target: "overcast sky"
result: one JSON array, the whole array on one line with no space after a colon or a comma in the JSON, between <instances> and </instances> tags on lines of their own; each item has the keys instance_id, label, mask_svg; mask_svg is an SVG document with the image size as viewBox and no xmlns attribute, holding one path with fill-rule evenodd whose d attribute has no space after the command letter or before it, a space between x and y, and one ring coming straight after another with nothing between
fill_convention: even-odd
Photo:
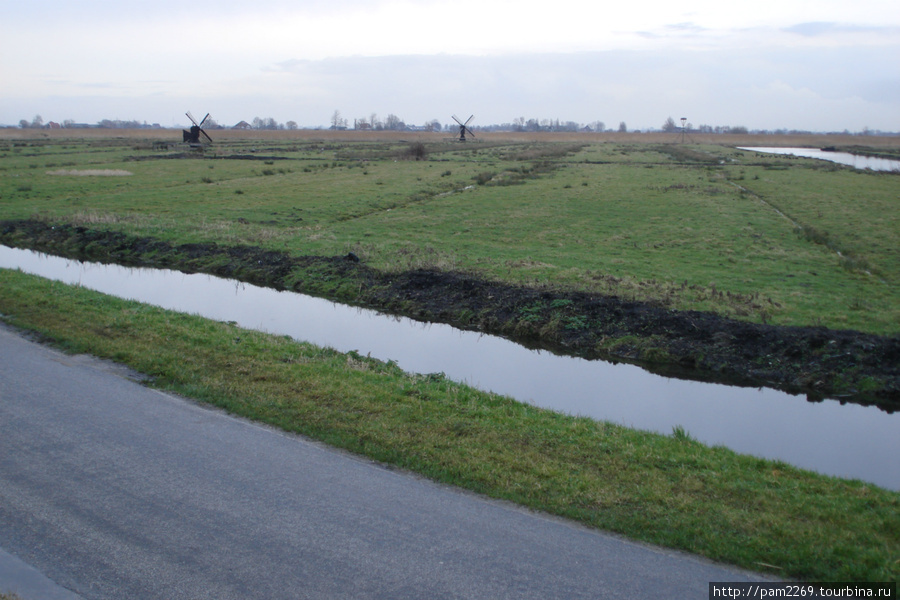
<instances>
[{"instance_id":1,"label":"overcast sky","mask_svg":"<svg viewBox=\"0 0 900 600\"><path fill-rule=\"evenodd\" d=\"M209 112L223 126L258 117L326 127L336 109L347 119L394 114L410 124L475 115L473 125L511 122L518 117L606 124L614 129L624 120L630 129L659 128L669 116L696 124L745 126L751 129L863 130L900 131L900 5L894 0L763 0L732 2L717 0L590 2L583 0L530 1L468 0L161 0L0 0L0 125L40 116L45 120L97 123L101 119L139 120L169 126L186 124L185 110L199 117Z\"/></svg>"}]
</instances>

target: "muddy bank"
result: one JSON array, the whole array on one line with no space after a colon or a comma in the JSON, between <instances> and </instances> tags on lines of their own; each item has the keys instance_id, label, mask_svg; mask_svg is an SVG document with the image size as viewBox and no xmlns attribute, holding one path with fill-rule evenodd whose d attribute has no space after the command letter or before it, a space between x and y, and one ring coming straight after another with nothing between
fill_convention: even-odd
<instances>
[{"instance_id":1,"label":"muddy bank","mask_svg":"<svg viewBox=\"0 0 900 600\"><path fill-rule=\"evenodd\" d=\"M4 221L0 223L0 243L79 259L207 273L280 289L287 289L407 316L505 336L530 347L593 358L633 362L660 374L739 385L772 387L818 400L829 397L862 404L874 404L889 412L900 409L900 336L888 337L816 327L785 327L747 323L697 311L674 311L649 304L575 292L520 287L488 281L462 273L422 271L388 274L373 270L350 255L345 257L295 256L254 247L227 247L212 243L173 245L167 242L96 229L31 221Z\"/></svg>"}]
</instances>

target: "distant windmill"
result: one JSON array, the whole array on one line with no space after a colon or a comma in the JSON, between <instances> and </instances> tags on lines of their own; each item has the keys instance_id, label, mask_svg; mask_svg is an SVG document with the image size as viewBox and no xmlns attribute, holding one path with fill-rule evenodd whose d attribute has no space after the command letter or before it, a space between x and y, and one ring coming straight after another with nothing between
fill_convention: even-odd
<instances>
[{"instance_id":1,"label":"distant windmill","mask_svg":"<svg viewBox=\"0 0 900 600\"><path fill-rule=\"evenodd\" d=\"M210 116L208 112L199 125L189 110L185 113L193 124L189 130L183 130L183 142L188 143L193 146L201 144L200 137L201 133L211 144L212 140L208 134L202 129L202 126Z\"/></svg>"},{"instance_id":2,"label":"distant windmill","mask_svg":"<svg viewBox=\"0 0 900 600\"><path fill-rule=\"evenodd\" d=\"M464 123L459 120L454 114L452 118L459 124L459 142L466 142L466 132L473 137L475 137L473 132L468 128L468 124L471 122L475 115L471 115Z\"/></svg>"}]
</instances>

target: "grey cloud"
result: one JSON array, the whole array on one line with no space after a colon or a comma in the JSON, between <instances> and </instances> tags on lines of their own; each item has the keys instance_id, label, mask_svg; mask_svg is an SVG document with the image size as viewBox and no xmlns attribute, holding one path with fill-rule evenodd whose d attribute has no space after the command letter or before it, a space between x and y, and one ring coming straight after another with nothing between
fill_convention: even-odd
<instances>
[{"instance_id":1,"label":"grey cloud","mask_svg":"<svg viewBox=\"0 0 900 600\"><path fill-rule=\"evenodd\" d=\"M783 29L783 31L800 35L807 37L814 37L833 34L860 33L867 33L881 35L896 35L899 29L895 27L887 27L865 26L832 22L807 22L797 24Z\"/></svg>"},{"instance_id":2,"label":"grey cloud","mask_svg":"<svg viewBox=\"0 0 900 600\"><path fill-rule=\"evenodd\" d=\"M681 22L683 23L668 24L659 29L652 31L641 31L633 32L638 36L647 39L660 39L674 37L687 37L701 34L709 30L692 22Z\"/></svg>"},{"instance_id":3,"label":"grey cloud","mask_svg":"<svg viewBox=\"0 0 900 600\"><path fill-rule=\"evenodd\" d=\"M669 31L678 32L682 32L697 33L702 32L708 29L691 22L683 22L681 23L666 25L665 29Z\"/></svg>"}]
</instances>

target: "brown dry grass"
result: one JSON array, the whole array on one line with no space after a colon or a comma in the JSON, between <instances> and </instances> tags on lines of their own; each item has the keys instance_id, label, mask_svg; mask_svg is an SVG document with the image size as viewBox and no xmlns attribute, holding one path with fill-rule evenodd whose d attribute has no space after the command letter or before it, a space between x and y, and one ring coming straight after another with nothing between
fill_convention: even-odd
<instances>
[{"instance_id":1,"label":"brown dry grass","mask_svg":"<svg viewBox=\"0 0 900 600\"><path fill-rule=\"evenodd\" d=\"M209 131L214 140L231 141L253 140L270 141L286 141L290 140L340 142L394 142L411 141L438 142L454 139L452 134L444 132L370 131L339 131L306 129L290 130L243 130L223 129ZM900 148L900 136L867 136L812 134L794 135L744 134L703 134L691 133L690 142L696 144L716 144L730 146L757 146L812 147L861 145L883 148ZM580 142L675 143L680 141L680 133L622 133L616 132L594 133L572 132L480 132L476 131L476 139L468 143L491 142ZM181 129L29 129L7 128L0 130L0 139L11 140L47 139L52 140L85 139L170 140L174 143L181 141Z\"/></svg>"}]
</instances>

